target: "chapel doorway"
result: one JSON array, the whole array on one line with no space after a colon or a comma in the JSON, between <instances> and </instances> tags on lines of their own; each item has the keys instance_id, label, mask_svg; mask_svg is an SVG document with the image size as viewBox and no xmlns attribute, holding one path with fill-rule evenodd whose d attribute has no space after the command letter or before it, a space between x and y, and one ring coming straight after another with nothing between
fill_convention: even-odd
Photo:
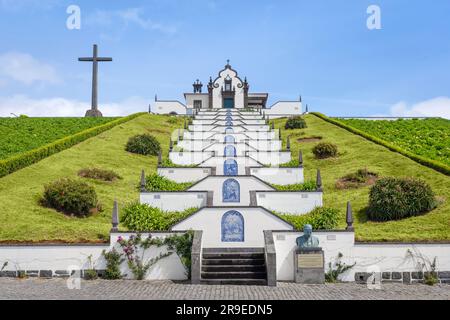
<instances>
[{"instance_id":1,"label":"chapel doorway","mask_svg":"<svg viewBox=\"0 0 450 320\"><path fill-rule=\"evenodd\" d=\"M234 107L234 98L225 98L223 99L224 107L224 108L229 109L233 109Z\"/></svg>"}]
</instances>

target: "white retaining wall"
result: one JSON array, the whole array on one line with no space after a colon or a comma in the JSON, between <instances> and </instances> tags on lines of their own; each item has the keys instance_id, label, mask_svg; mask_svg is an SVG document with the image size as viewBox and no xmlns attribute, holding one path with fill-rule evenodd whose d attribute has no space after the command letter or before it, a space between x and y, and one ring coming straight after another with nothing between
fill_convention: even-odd
<instances>
[{"instance_id":1,"label":"white retaining wall","mask_svg":"<svg viewBox=\"0 0 450 320\"><path fill-rule=\"evenodd\" d=\"M323 207L323 192L261 192L257 191L256 193L257 205L265 208L269 210L284 214L301 215L309 213L317 207Z\"/></svg>"},{"instance_id":2,"label":"white retaining wall","mask_svg":"<svg viewBox=\"0 0 450 320\"><path fill-rule=\"evenodd\" d=\"M450 244L359 244L354 242L354 233L350 232L331 232L313 232L314 236L318 237L325 254L325 266L327 271L329 262L334 263L339 253L343 254L342 262L351 265L356 262L355 266L344 274L340 279L347 282L351 282L355 281L355 273L360 272L406 272L421 271L418 267L418 263L423 261L421 259L413 258L408 254L408 250L411 250L415 256L420 255L424 256L428 261L432 262L435 257L437 258L437 271L450 271ZM296 239L304 233L300 232L284 232L273 232L273 237L276 251L277 269L277 279L280 281L294 281L294 253L296 249Z\"/></svg>"},{"instance_id":3,"label":"white retaining wall","mask_svg":"<svg viewBox=\"0 0 450 320\"><path fill-rule=\"evenodd\" d=\"M201 163L207 159L211 158L213 156L213 152L192 152L189 151L185 152L170 152L169 155L170 160L177 165L196 165Z\"/></svg>"},{"instance_id":4,"label":"white retaining wall","mask_svg":"<svg viewBox=\"0 0 450 320\"><path fill-rule=\"evenodd\" d=\"M274 190L272 188L263 182L253 177L227 177L211 176L209 177L190 188L189 191L202 191L204 190L213 191L213 206L250 206L250 191L257 190ZM240 202L236 203L237 202L231 203L223 202L223 198L222 194L223 188L223 183L229 179L234 179L239 182L240 188Z\"/></svg>"},{"instance_id":5,"label":"white retaining wall","mask_svg":"<svg viewBox=\"0 0 450 320\"><path fill-rule=\"evenodd\" d=\"M283 230L292 230L292 226L261 208L231 208L205 208L173 227L173 230L183 230L196 229L203 230L202 240L203 240L203 248L264 248L264 238L263 231L273 228ZM241 213L244 219L244 243L240 242L221 242L221 220L223 215L230 210L235 210Z\"/></svg>"},{"instance_id":6,"label":"white retaining wall","mask_svg":"<svg viewBox=\"0 0 450 320\"><path fill-rule=\"evenodd\" d=\"M55 277L57 271L65 271L70 275L72 271L88 269L90 268L88 257L92 255L92 261L96 270L104 270L106 267L106 263L102 255L103 250L109 251L113 246L121 252L121 250L116 243L119 235L125 238L132 234L112 233L110 244L98 245L0 245L0 263L9 262L3 271L51 271ZM159 261L149 269L146 280L183 280L187 279L187 275L179 257L175 254L174 254ZM167 246L157 248L151 248L146 252L145 259L155 257L162 252L167 252ZM124 278L133 278L131 272L128 268L127 263L123 262L121 266L122 273L128 275ZM170 232L165 233L152 233L151 237L166 237L174 234Z\"/></svg>"},{"instance_id":7,"label":"white retaining wall","mask_svg":"<svg viewBox=\"0 0 450 320\"><path fill-rule=\"evenodd\" d=\"M291 153L290 151L284 152L280 152L252 151L248 151L248 156L254 159L264 165L268 165L275 166L287 163L291 161Z\"/></svg>"},{"instance_id":8,"label":"white retaining wall","mask_svg":"<svg viewBox=\"0 0 450 320\"><path fill-rule=\"evenodd\" d=\"M158 175L163 176L169 179L178 183L195 182L200 180L210 175L211 175L211 168L196 167L194 168L158 168L157 171Z\"/></svg>"},{"instance_id":9,"label":"white retaining wall","mask_svg":"<svg viewBox=\"0 0 450 320\"><path fill-rule=\"evenodd\" d=\"M233 159L237 162L238 166L238 175L245 175L246 173L246 167L257 167L261 166L258 162L253 159L246 157L224 158L226 157L214 157L207 160L199 166L204 167L216 167L216 174L219 175L224 175L224 162L228 159Z\"/></svg>"},{"instance_id":10,"label":"white retaining wall","mask_svg":"<svg viewBox=\"0 0 450 320\"><path fill-rule=\"evenodd\" d=\"M259 168L250 168L250 174L257 177L266 182L272 184L281 185L285 185L300 184L304 182L304 175L302 167L294 168L277 168L279 167L272 168L263 167Z\"/></svg>"},{"instance_id":11,"label":"white retaining wall","mask_svg":"<svg viewBox=\"0 0 450 320\"><path fill-rule=\"evenodd\" d=\"M140 194L140 203L149 205L160 209L164 211L183 211L190 208L199 208L203 207L207 205L207 192L145 192Z\"/></svg>"}]
</instances>

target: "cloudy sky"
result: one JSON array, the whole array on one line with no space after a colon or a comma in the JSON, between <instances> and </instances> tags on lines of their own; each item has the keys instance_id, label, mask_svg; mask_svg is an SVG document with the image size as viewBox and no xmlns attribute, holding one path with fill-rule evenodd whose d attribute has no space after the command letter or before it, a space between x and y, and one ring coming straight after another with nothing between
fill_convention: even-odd
<instances>
[{"instance_id":1,"label":"cloudy sky","mask_svg":"<svg viewBox=\"0 0 450 320\"><path fill-rule=\"evenodd\" d=\"M336 116L388 115L401 116L441 116L450 118L450 6L449 0L371 0L315 0L276 1L262 0L166 0L162 1L58 0L0 0L0 116L8 116L12 113L45 116L82 116L90 104L91 65L76 58L92 54L92 44L98 43L100 55L113 57L114 61L101 63L99 67L99 108L107 115L122 115L147 110L156 93L160 99L183 99L182 93L192 91L192 81L198 78L205 83L221 69L229 58L241 76L247 76L253 92L270 92L269 105L279 100L296 100L300 94L312 110ZM381 30L367 29L367 7L377 4L381 10ZM68 7L73 4L81 8L81 29L69 30L66 25Z\"/></svg>"}]
</instances>

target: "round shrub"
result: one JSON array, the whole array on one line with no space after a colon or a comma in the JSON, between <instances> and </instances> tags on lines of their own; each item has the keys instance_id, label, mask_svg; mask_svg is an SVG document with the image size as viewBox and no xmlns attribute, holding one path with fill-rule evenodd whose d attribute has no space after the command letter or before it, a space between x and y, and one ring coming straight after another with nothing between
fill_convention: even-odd
<instances>
[{"instance_id":1,"label":"round shrub","mask_svg":"<svg viewBox=\"0 0 450 320\"><path fill-rule=\"evenodd\" d=\"M191 215L199 209L195 208L191 208L180 212L165 212L158 208L149 206L148 204L132 203L126 206L122 210L121 222L130 230L137 231L167 231L172 226L183 219Z\"/></svg>"},{"instance_id":2,"label":"round shrub","mask_svg":"<svg viewBox=\"0 0 450 320\"><path fill-rule=\"evenodd\" d=\"M64 178L49 184L44 187L43 204L47 206L70 215L81 216L86 216L94 212L99 209L96 192L94 188L85 182Z\"/></svg>"},{"instance_id":3,"label":"round shrub","mask_svg":"<svg viewBox=\"0 0 450 320\"><path fill-rule=\"evenodd\" d=\"M141 135L137 135L130 138L127 143L126 147L126 151L137 154L146 155L150 155L157 156L161 150L161 146L157 139L153 136L148 134L143 134Z\"/></svg>"},{"instance_id":4,"label":"round shrub","mask_svg":"<svg viewBox=\"0 0 450 320\"><path fill-rule=\"evenodd\" d=\"M324 159L337 156L338 152L338 148L335 144L323 142L316 145L312 150L312 151L316 158L320 159Z\"/></svg>"},{"instance_id":5,"label":"round shrub","mask_svg":"<svg viewBox=\"0 0 450 320\"><path fill-rule=\"evenodd\" d=\"M309 213L305 215L285 215L281 214L280 216L284 219L289 222L294 226L296 230L303 230L304 225L308 224L312 225L314 230L332 230L337 228L339 220L339 212L337 209L325 207L318 207Z\"/></svg>"},{"instance_id":6,"label":"round shrub","mask_svg":"<svg viewBox=\"0 0 450 320\"><path fill-rule=\"evenodd\" d=\"M293 129L300 129L307 128L306 121L300 116L294 116L296 117L291 117L286 121L285 128L286 130Z\"/></svg>"},{"instance_id":7,"label":"round shrub","mask_svg":"<svg viewBox=\"0 0 450 320\"><path fill-rule=\"evenodd\" d=\"M377 181L371 189L369 197L368 218L373 221L386 221L397 220L409 217L420 215L430 211L436 207L436 202L434 194L432 190L428 184L422 180L410 178L399 178L387 177Z\"/></svg>"}]
</instances>

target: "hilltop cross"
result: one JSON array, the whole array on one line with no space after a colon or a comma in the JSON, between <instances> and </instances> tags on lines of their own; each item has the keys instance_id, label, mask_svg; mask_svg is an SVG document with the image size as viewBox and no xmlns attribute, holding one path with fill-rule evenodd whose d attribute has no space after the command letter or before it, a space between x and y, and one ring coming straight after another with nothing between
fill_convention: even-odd
<instances>
[{"instance_id":1,"label":"hilltop cross","mask_svg":"<svg viewBox=\"0 0 450 320\"><path fill-rule=\"evenodd\" d=\"M98 57L98 52L96 43L93 47L93 57L82 57L77 60L87 62L93 62L92 81L92 92L91 109L86 112L85 117L102 117L102 113L98 109L98 81L97 83L98 75L98 62L108 62L113 60L109 57Z\"/></svg>"}]
</instances>

